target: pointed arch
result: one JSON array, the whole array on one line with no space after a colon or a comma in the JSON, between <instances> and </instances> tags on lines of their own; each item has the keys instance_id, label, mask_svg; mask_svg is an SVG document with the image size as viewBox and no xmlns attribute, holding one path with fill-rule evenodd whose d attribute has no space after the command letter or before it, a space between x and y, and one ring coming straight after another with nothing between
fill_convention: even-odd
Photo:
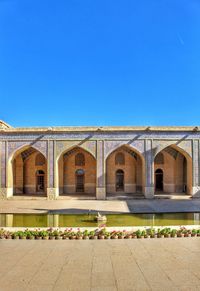
<instances>
[{"instance_id":1,"label":"pointed arch","mask_svg":"<svg viewBox=\"0 0 200 291\"><path fill-rule=\"evenodd\" d=\"M106 160L106 188L108 194L116 194L117 190L116 183L116 177L115 173L120 165L120 169L124 171L124 187L119 188L122 192L127 193L143 193L145 185L145 160L143 154L136 149L132 145L123 144L118 147L113 149L107 157ZM119 153L123 153L124 157L124 163L120 164L116 163L116 159Z\"/></svg>"},{"instance_id":2,"label":"pointed arch","mask_svg":"<svg viewBox=\"0 0 200 291\"><path fill-rule=\"evenodd\" d=\"M134 145L130 143L130 144L126 142L122 141L119 142L113 142L110 147L110 145L107 145L106 149L105 147L105 159L107 159L109 155L113 153L116 150L120 148L125 146L126 147L131 149L141 156L142 157L144 158L144 151L143 151L140 143L142 143L138 141L138 144Z\"/></svg>"},{"instance_id":3,"label":"pointed arch","mask_svg":"<svg viewBox=\"0 0 200 291\"><path fill-rule=\"evenodd\" d=\"M154 149L154 159L156 155L161 152L168 147L172 147L176 149L182 153L188 157L191 157L192 158L190 151L188 151L185 149L187 148L182 145L183 142L178 143L178 142L171 141L167 141L167 142L160 144L155 148Z\"/></svg>"},{"instance_id":4,"label":"pointed arch","mask_svg":"<svg viewBox=\"0 0 200 291\"><path fill-rule=\"evenodd\" d=\"M56 162L60 161L59 160L64 154L74 150L75 149L79 149L84 151L88 153L96 159L96 157L92 150L90 150L87 146L87 148L81 145L74 145L72 146L66 147L61 151L57 154L56 158Z\"/></svg>"},{"instance_id":5,"label":"pointed arch","mask_svg":"<svg viewBox=\"0 0 200 291\"><path fill-rule=\"evenodd\" d=\"M118 151L123 151L125 149L129 150L136 154L137 155L145 162L145 159L143 153L142 153L136 148L129 144L125 143L119 146L114 147L110 152L109 150L109 154L106 155L106 161L110 155Z\"/></svg>"},{"instance_id":6,"label":"pointed arch","mask_svg":"<svg viewBox=\"0 0 200 291\"><path fill-rule=\"evenodd\" d=\"M161 168L166 172L163 179L163 191L169 193L181 193L192 194L192 174L193 170L192 163L192 158L190 154L186 150L174 143L161 148L156 154L154 158L154 174L160 165L155 163L157 159L160 154L163 154L164 158L164 163ZM155 175L154 178L155 180Z\"/></svg>"},{"instance_id":7,"label":"pointed arch","mask_svg":"<svg viewBox=\"0 0 200 291\"><path fill-rule=\"evenodd\" d=\"M96 157L89 151L81 147L77 146L73 146L68 149L65 149L59 157L56 162L57 171L56 172L58 175L56 179L56 186L59 190L59 195L62 194L64 195L76 193L78 188L76 187L77 179L78 179L76 173L77 169L84 170L85 174L84 175L84 185L83 189L84 189L83 193L90 194L96 194Z\"/></svg>"},{"instance_id":8,"label":"pointed arch","mask_svg":"<svg viewBox=\"0 0 200 291\"><path fill-rule=\"evenodd\" d=\"M34 194L36 193L36 179L35 172L38 167L35 163L35 159L38 154L42 156L45 162L45 164L38 166L47 173L47 162L46 158L43 153L33 146L27 145L23 145L19 147L18 146L17 150L13 151L8 160L7 167L7 187L9 190L9 196L13 196L13 194L25 194L29 193ZM47 178L45 173L45 191L46 193ZM31 162L28 160L33 159Z\"/></svg>"},{"instance_id":9,"label":"pointed arch","mask_svg":"<svg viewBox=\"0 0 200 291\"><path fill-rule=\"evenodd\" d=\"M8 158L9 160L13 158L12 157L22 150L30 147L35 149L36 150L40 152L47 158L47 142L45 141L27 142L26 141L20 142L14 142L10 141L8 145Z\"/></svg>"}]
</instances>

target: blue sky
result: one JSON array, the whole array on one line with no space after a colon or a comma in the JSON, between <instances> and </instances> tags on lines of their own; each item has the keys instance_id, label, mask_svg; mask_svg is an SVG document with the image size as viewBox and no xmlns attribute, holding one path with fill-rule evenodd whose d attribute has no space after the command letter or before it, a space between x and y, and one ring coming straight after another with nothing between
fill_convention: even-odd
<instances>
[{"instance_id":1,"label":"blue sky","mask_svg":"<svg viewBox=\"0 0 200 291\"><path fill-rule=\"evenodd\" d=\"M0 0L0 118L14 126L73 125L200 125L200 0L195 0L129 0L83 0L56 1L46 0Z\"/></svg>"}]
</instances>

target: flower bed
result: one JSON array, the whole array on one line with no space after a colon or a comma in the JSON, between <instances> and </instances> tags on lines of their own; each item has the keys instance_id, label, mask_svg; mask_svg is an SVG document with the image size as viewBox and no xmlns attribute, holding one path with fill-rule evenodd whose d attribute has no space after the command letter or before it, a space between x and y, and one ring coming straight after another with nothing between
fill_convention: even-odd
<instances>
[{"instance_id":1,"label":"flower bed","mask_svg":"<svg viewBox=\"0 0 200 291\"><path fill-rule=\"evenodd\" d=\"M5 229L0 229L0 239L25 239L32 240L34 239L39 240L43 239L44 240L79 240L98 239L102 240L103 239L131 239L136 238L140 239L145 238L168 238L173 237L171 238L180 237L200 237L200 229L188 229L184 227L180 227L179 229L169 228L157 228L139 229L135 231L129 231L123 230L118 231L114 230L115 231L109 231L105 228L99 228L95 230L89 231L91 230L85 230L81 231L80 229L76 229L68 228L64 230L50 228L45 230L38 229L30 230L29 229L16 231L9 231Z\"/></svg>"}]
</instances>

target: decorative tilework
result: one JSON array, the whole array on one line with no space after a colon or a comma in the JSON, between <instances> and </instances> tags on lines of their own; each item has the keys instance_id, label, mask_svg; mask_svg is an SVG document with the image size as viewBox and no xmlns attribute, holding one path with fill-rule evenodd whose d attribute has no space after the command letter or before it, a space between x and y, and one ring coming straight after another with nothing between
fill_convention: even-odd
<instances>
[{"instance_id":1,"label":"decorative tilework","mask_svg":"<svg viewBox=\"0 0 200 291\"><path fill-rule=\"evenodd\" d=\"M43 134L31 133L26 132L17 134L12 134L0 132L0 137L1 147L0 151L1 163L0 179L2 188L6 186L6 150L5 141L7 141L8 147L8 159L18 150L26 146L32 146L43 154L46 158L48 157L49 176L48 185L49 188L54 188L54 174L55 160L64 152L73 147L78 146L84 149L93 155L97 160L97 186L101 188L105 186L105 160L111 152L124 145L128 146L145 157L146 165L146 187L153 187L154 174L153 171L153 163L155 155L166 147L172 145L185 151L188 156L192 157L193 163L193 186L197 186L200 185L200 172L199 165L200 143L199 145L200 136L200 132L166 132L143 132L145 131L137 132L124 131L122 132L108 132L94 131L89 134L86 132L73 132L69 133L65 132L61 133L47 132ZM49 148L47 145L49 142Z\"/></svg>"},{"instance_id":2,"label":"decorative tilework","mask_svg":"<svg viewBox=\"0 0 200 291\"><path fill-rule=\"evenodd\" d=\"M100 139L101 140L126 140L126 141L135 139L140 140L146 139L171 140L179 140L186 139L184 140L196 139L200 139L200 132L153 132L155 131L149 132L129 132L123 131L125 132L111 132L107 133L101 132L93 132L88 136L88 133L79 132L75 133L54 133L34 134L27 133L21 134L23 133L14 134L4 133L0 133L0 140L16 140L20 141L39 140L80 140L78 141L84 140L88 140L88 137L92 140Z\"/></svg>"},{"instance_id":3,"label":"decorative tilework","mask_svg":"<svg viewBox=\"0 0 200 291\"><path fill-rule=\"evenodd\" d=\"M155 158L156 155L165 148L173 144L174 142L173 143L170 139L170 141L154 140L153 141L153 157Z\"/></svg>"},{"instance_id":4,"label":"decorative tilework","mask_svg":"<svg viewBox=\"0 0 200 291\"><path fill-rule=\"evenodd\" d=\"M191 141L189 140L185 141L177 140L173 141L169 140L170 141L164 140L153 140L153 155L154 157L161 151L167 147L173 145L183 150L191 157L192 155L192 150Z\"/></svg>"},{"instance_id":5,"label":"decorative tilework","mask_svg":"<svg viewBox=\"0 0 200 291\"><path fill-rule=\"evenodd\" d=\"M18 150L26 146L30 146L34 148L39 151L47 158L47 142L45 141L33 141L29 142L21 141L22 142L18 141L14 142L15 141L12 141L8 142L8 159Z\"/></svg>"},{"instance_id":6,"label":"decorative tilework","mask_svg":"<svg viewBox=\"0 0 200 291\"><path fill-rule=\"evenodd\" d=\"M193 141L193 156L192 154L193 158L193 186L198 186L199 182L199 142L200 141L197 140Z\"/></svg>"},{"instance_id":7,"label":"decorative tilework","mask_svg":"<svg viewBox=\"0 0 200 291\"><path fill-rule=\"evenodd\" d=\"M104 148L103 141L98 141L97 144L97 187L105 187L105 170L104 153Z\"/></svg>"},{"instance_id":8,"label":"decorative tilework","mask_svg":"<svg viewBox=\"0 0 200 291\"><path fill-rule=\"evenodd\" d=\"M1 188L7 187L6 186L6 144L5 142L1 142L0 149L1 149L0 152L1 169L0 174L1 172Z\"/></svg>"},{"instance_id":9,"label":"decorative tilework","mask_svg":"<svg viewBox=\"0 0 200 291\"><path fill-rule=\"evenodd\" d=\"M186 140L188 141L180 141L182 142L177 141L177 146L184 150L191 158L192 156L192 144L190 140Z\"/></svg>"},{"instance_id":10,"label":"decorative tilework","mask_svg":"<svg viewBox=\"0 0 200 291\"><path fill-rule=\"evenodd\" d=\"M152 145L152 141L150 140L146 140L145 142L145 146L146 150L145 153L146 169L146 187L152 187L153 185L153 174L154 176L153 169L153 163L154 159L153 158Z\"/></svg>"},{"instance_id":11,"label":"decorative tilework","mask_svg":"<svg viewBox=\"0 0 200 291\"><path fill-rule=\"evenodd\" d=\"M49 141L48 148L48 158L49 174L49 188L53 188L54 186L54 141Z\"/></svg>"},{"instance_id":12,"label":"decorative tilework","mask_svg":"<svg viewBox=\"0 0 200 291\"><path fill-rule=\"evenodd\" d=\"M86 141L82 140L84 141L57 141L56 144L56 158L60 157L61 154L71 149L72 148L77 146L87 151L93 155L96 159L96 141Z\"/></svg>"},{"instance_id":13,"label":"decorative tilework","mask_svg":"<svg viewBox=\"0 0 200 291\"><path fill-rule=\"evenodd\" d=\"M120 147L124 145L128 146L137 152L141 153L143 156L144 152L144 141L142 140L132 140L128 141L105 141L105 158L106 158L115 150Z\"/></svg>"},{"instance_id":14,"label":"decorative tilework","mask_svg":"<svg viewBox=\"0 0 200 291\"><path fill-rule=\"evenodd\" d=\"M7 198L7 193L6 188L0 188L0 200L3 200Z\"/></svg>"}]
</instances>

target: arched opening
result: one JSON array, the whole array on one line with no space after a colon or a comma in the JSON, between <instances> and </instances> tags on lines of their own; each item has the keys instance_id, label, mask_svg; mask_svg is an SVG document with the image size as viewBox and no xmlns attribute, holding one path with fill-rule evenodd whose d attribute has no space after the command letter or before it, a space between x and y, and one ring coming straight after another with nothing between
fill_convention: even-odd
<instances>
[{"instance_id":1,"label":"arched opening","mask_svg":"<svg viewBox=\"0 0 200 291\"><path fill-rule=\"evenodd\" d=\"M165 148L160 152L156 156L154 160L155 181L155 190L160 192L172 194L174 193L185 194L192 194L192 158L182 149L175 145L172 145ZM161 186L162 183L162 188Z\"/></svg>"},{"instance_id":2,"label":"arched opening","mask_svg":"<svg viewBox=\"0 0 200 291\"><path fill-rule=\"evenodd\" d=\"M125 158L124 153L120 152L118 153L116 153L115 158L115 165L125 165Z\"/></svg>"},{"instance_id":3,"label":"arched opening","mask_svg":"<svg viewBox=\"0 0 200 291\"><path fill-rule=\"evenodd\" d=\"M84 192L85 186L84 187L85 181L85 174L83 169L79 169L77 170L76 170L75 174L76 178L75 176L76 184L76 191L77 193L82 192Z\"/></svg>"},{"instance_id":4,"label":"arched opening","mask_svg":"<svg viewBox=\"0 0 200 291\"><path fill-rule=\"evenodd\" d=\"M78 166L85 166L85 155L82 153L77 153L75 156L75 165Z\"/></svg>"},{"instance_id":5,"label":"arched opening","mask_svg":"<svg viewBox=\"0 0 200 291\"><path fill-rule=\"evenodd\" d=\"M82 195L87 194L95 196L96 192L96 160L92 154L85 150L79 147L75 147L63 152L58 161L58 169L59 191L59 195L71 195L77 193L82 193Z\"/></svg>"},{"instance_id":6,"label":"arched opening","mask_svg":"<svg viewBox=\"0 0 200 291\"><path fill-rule=\"evenodd\" d=\"M164 155L162 153L158 153L155 158L155 164L162 165L164 164Z\"/></svg>"},{"instance_id":7,"label":"arched opening","mask_svg":"<svg viewBox=\"0 0 200 291\"><path fill-rule=\"evenodd\" d=\"M124 191L124 171L120 169L116 171L116 191Z\"/></svg>"},{"instance_id":8,"label":"arched opening","mask_svg":"<svg viewBox=\"0 0 200 291\"><path fill-rule=\"evenodd\" d=\"M44 193L45 189L45 174L43 170L37 170L36 173L36 192L40 193Z\"/></svg>"},{"instance_id":9,"label":"arched opening","mask_svg":"<svg viewBox=\"0 0 200 291\"><path fill-rule=\"evenodd\" d=\"M47 162L45 157L39 151L32 147L23 147L14 154L10 159L8 163L8 187L10 188L13 195L31 195L46 194L47 183L47 179L46 175L47 171Z\"/></svg>"},{"instance_id":10,"label":"arched opening","mask_svg":"<svg viewBox=\"0 0 200 291\"><path fill-rule=\"evenodd\" d=\"M163 191L163 170L161 169L157 169L155 172L155 190L158 191Z\"/></svg>"},{"instance_id":11,"label":"arched opening","mask_svg":"<svg viewBox=\"0 0 200 291\"><path fill-rule=\"evenodd\" d=\"M113 195L118 195L119 192L126 194L133 194L137 193L141 194L144 193L145 177L145 172L144 159L142 155L138 151L127 145L125 145L118 148L109 154L106 160L106 193Z\"/></svg>"},{"instance_id":12,"label":"arched opening","mask_svg":"<svg viewBox=\"0 0 200 291\"><path fill-rule=\"evenodd\" d=\"M36 156L35 161L35 166L43 166L45 163L45 157L40 153L39 152Z\"/></svg>"}]
</instances>

